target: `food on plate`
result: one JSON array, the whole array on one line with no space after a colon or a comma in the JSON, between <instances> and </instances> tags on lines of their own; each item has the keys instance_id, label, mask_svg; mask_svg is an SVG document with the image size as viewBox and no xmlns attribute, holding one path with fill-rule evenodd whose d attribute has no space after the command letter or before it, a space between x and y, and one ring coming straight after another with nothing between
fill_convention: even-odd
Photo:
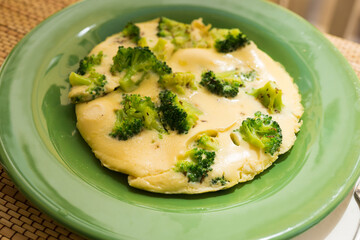
<instances>
[{"instance_id":1,"label":"food on plate","mask_svg":"<svg viewBox=\"0 0 360 240\"><path fill-rule=\"evenodd\" d=\"M282 154L288 151L293 145L296 139L296 133L300 130L303 109L298 88L284 68L259 49L241 30L217 28L204 24L202 19L197 19L188 24L162 17L150 21L138 23L128 23L121 32L111 36L96 46L80 63L77 72L70 73L69 79L72 86L68 96L76 106L77 128L103 166L128 175L128 181L131 186L149 191L170 194L180 193L191 194L222 190L252 179L271 165Z\"/></svg>"}]
</instances>

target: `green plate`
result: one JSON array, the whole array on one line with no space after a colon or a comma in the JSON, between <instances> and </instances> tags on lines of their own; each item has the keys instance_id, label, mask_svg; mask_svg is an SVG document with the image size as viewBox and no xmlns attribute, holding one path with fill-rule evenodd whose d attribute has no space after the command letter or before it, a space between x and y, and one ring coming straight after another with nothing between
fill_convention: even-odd
<instances>
[{"instance_id":1,"label":"green plate","mask_svg":"<svg viewBox=\"0 0 360 240\"><path fill-rule=\"evenodd\" d=\"M333 45L319 32L304 20L281 8L263 1L212 0L208 1L192 0L160 0L144 1L107 0L103 1L89 0L71 6L47 19L24 38L14 49L3 65L0 77L0 150L2 163L20 190L42 210L67 227L83 235L98 239L231 239L288 238L300 233L318 222L336 207L352 188L359 174L360 131L359 82L349 64ZM295 145L290 152L282 156L274 165L251 182L236 186L226 191L193 196L152 194L129 187L124 175L110 171L102 167L76 129L74 107L67 99L69 89L68 74L77 68L79 59L83 58L94 46L110 35L120 31L128 21L143 21L163 15L186 22L199 17L217 27L240 27L263 50L276 60L283 64L299 86L305 111L302 128Z\"/></svg>"}]
</instances>

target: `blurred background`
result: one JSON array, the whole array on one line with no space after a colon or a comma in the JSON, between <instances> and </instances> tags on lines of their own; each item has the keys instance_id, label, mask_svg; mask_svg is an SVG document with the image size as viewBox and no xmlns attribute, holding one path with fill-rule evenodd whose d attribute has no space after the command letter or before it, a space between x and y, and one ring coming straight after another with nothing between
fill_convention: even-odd
<instances>
[{"instance_id":1,"label":"blurred background","mask_svg":"<svg viewBox=\"0 0 360 240\"><path fill-rule=\"evenodd\" d=\"M270 1L280 5L298 14L310 22L323 32L324 32L350 40L355 41L360 43L360 0L270 0Z\"/></svg>"}]
</instances>

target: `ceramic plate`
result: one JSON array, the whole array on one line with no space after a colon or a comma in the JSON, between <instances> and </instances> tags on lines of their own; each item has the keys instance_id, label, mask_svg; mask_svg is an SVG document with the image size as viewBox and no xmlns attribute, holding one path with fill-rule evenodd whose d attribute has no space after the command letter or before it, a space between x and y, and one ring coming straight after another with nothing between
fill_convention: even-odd
<instances>
[{"instance_id":1,"label":"ceramic plate","mask_svg":"<svg viewBox=\"0 0 360 240\"><path fill-rule=\"evenodd\" d=\"M334 46L320 33L304 20L281 8L263 1L211 0L159 0L145 1L106 0L102 1L88 0L73 5L47 19L26 36L14 49L2 66L0 78L0 121L1 161L18 187L33 203L60 223L87 237L100 239L234 239L289 238L317 223L338 205L351 189L359 174L360 126L359 81L350 66ZM109 171L102 167L76 129L74 107L67 98L69 88L68 73L77 69L79 60L89 53L92 48L111 34L121 31L127 22L148 20L160 16L165 16L186 22L199 17L216 27L239 27L264 51L286 68L299 87L305 109L302 128L294 147L271 167L253 180L224 191L193 196L153 194L129 187L125 175Z\"/></svg>"}]
</instances>

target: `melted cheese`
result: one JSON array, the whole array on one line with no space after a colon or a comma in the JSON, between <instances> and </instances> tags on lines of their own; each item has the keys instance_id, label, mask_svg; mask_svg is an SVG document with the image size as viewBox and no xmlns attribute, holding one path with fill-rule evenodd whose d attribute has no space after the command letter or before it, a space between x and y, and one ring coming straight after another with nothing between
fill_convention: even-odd
<instances>
[{"instance_id":1,"label":"melted cheese","mask_svg":"<svg viewBox=\"0 0 360 240\"><path fill-rule=\"evenodd\" d=\"M257 74L256 80L246 83L235 98L230 99L213 95L201 86L195 91L187 91L184 96L178 96L185 98L203 112L195 127L190 130L188 134L177 134L173 132L160 139L156 131L146 130L126 141L120 141L109 136L116 119L114 110L121 108L122 93L117 90L105 96L86 103L76 104L77 126L81 134L102 164L106 167L129 175L128 181L131 186L155 192L170 193L200 193L228 188L240 182L248 181L268 167L277 159L278 155L287 152L293 145L301 124L299 120L303 112L300 95L297 88L292 79L282 66L256 47L253 42L245 47L231 53L223 54L209 48L197 48L179 49L167 60L167 64L176 72L185 72L189 71L195 74L196 80L200 81L201 73L205 70L212 70L218 72L239 69L243 71L256 70ZM248 117L253 117L255 112L259 111L268 114L267 109L251 95L245 94L252 89L261 87L269 80L274 81L283 92L282 99L284 106L281 113L272 114L273 119L278 122L282 130L283 138L279 153L272 156L246 142L239 137L239 146L235 145L230 136L234 129L238 129L242 121ZM189 150L189 144L194 136L205 131L217 131L220 148L216 153L215 162L208 176L200 183L189 182L184 174L174 171L174 167L180 155ZM112 89L116 88L119 76L112 76L109 72L109 67L112 63L112 58L116 53L118 45L132 46L117 34L110 37L93 49L91 55L103 51L105 57L101 65L95 69L99 72L106 75ZM151 75L133 93L150 96L155 102L161 89L157 85L157 75ZM157 20L138 24L141 29L141 35L151 40L149 45L157 41L156 32ZM229 182L224 186L210 183L211 178L225 176Z\"/></svg>"}]
</instances>

